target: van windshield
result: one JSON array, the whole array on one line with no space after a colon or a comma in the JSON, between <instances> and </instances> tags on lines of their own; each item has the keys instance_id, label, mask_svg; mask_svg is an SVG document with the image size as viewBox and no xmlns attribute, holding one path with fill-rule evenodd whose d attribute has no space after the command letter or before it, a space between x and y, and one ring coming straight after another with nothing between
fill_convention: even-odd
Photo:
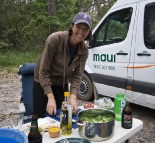
<instances>
[{"instance_id":1,"label":"van windshield","mask_svg":"<svg viewBox=\"0 0 155 143\"><path fill-rule=\"evenodd\" d=\"M94 33L93 37L93 41L91 41L91 47L96 47L104 45L112 44L122 42L126 37L129 29L132 13L133 9L130 7L131 8L126 8L112 13L108 16L106 18L102 23L95 33Z\"/></svg>"},{"instance_id":2,"label":"van windshield","mask_svg":"<svg viewBox=\"0 0 155 143\"><path fill-rule=\"evenodd\" d=\"M129 27L131 18L132 10L131 8L127 8L129 9L124 9L120 11L118 11L114 13L109 16L109 20L107 32L105 44L110 44L119 42L123 41L126 37L128 32Z\"/></svg>"}]
</instances>

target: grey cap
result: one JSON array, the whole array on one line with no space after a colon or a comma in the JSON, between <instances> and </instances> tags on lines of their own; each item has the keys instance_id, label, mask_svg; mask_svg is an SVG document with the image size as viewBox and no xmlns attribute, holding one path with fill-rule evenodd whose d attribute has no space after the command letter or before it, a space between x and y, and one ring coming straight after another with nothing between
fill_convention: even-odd
<instances>
[{"instance_id":1,"label":"grey cap","mask_svg":"<svg viewBox=\"0 0 155 143\"><path fill-rule=\"evenodd\" d=\"M78 12L80 13L77 13L73 19L73 23L76 24L82 23L86 23L89 27L91 30L92 24L92 20L91 16L83 12Z\"/></svg>"}]
</instances>

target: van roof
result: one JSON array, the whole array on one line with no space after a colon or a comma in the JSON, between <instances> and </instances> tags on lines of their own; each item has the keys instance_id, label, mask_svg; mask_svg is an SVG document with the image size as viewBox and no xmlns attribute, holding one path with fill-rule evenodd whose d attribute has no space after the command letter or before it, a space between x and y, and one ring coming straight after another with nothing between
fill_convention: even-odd
<instances>
[{"instance_id":1,"label":"van roof","mask_svg":"<svg viewBox=\"0 0 155 143\"><path fill-rule=\"evenodd\" d=\"M124 5L132 4L133 3L137 3L143 1L147 1L145 0L119 0L110 8L112 9L116 9L114 8L120 7Z\"/></svg>"}]
</instances>

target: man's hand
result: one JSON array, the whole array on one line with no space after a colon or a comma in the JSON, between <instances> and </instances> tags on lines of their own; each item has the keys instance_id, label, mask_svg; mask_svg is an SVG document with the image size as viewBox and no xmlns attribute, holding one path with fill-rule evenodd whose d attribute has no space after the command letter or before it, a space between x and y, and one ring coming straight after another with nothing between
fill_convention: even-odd
<instances>
[{"instance_id":1,"label":"man's hand","mask_svg":"<svg viewBox=\"0 0 155 143\"><path fill-rule=\"evenodd\" d=\"M56 113L56 103L53 93L49 93L48 95L47 93L48 100L46 109L47 113L51 115L55 115Z\"/></svg>"},{"instance_id":2,"label":"man's hand","mask_svg":"<svg viewBox=\"0 0 155 143\"><path fill-rule=\"evenodd\" d=\"M74 114L76 114L78 110L77 102L76 101L76 95L72 94L71 95L69 101L70 104L72 105Z\"/></svg>"}]
</instances>

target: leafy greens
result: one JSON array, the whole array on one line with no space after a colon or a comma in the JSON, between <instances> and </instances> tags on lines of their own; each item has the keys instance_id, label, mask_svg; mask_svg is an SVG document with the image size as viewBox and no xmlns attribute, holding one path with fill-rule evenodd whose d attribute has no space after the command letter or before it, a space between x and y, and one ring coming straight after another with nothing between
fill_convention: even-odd
<instances>
[{"instance_id":1,"label":"leafy greens","mask_svg":"<svg viewBox=\"0 0 155 143\"><path fill-rule=\"evenodd\" d=\"M112 114L111 112L104 110L97 109L94 109L90 110L86 110L81 112L81 114L79 114L79 118L80 120L92 123L103 123L112 121L114 118L113 112Z\"/></svg>"}]
</instances>

